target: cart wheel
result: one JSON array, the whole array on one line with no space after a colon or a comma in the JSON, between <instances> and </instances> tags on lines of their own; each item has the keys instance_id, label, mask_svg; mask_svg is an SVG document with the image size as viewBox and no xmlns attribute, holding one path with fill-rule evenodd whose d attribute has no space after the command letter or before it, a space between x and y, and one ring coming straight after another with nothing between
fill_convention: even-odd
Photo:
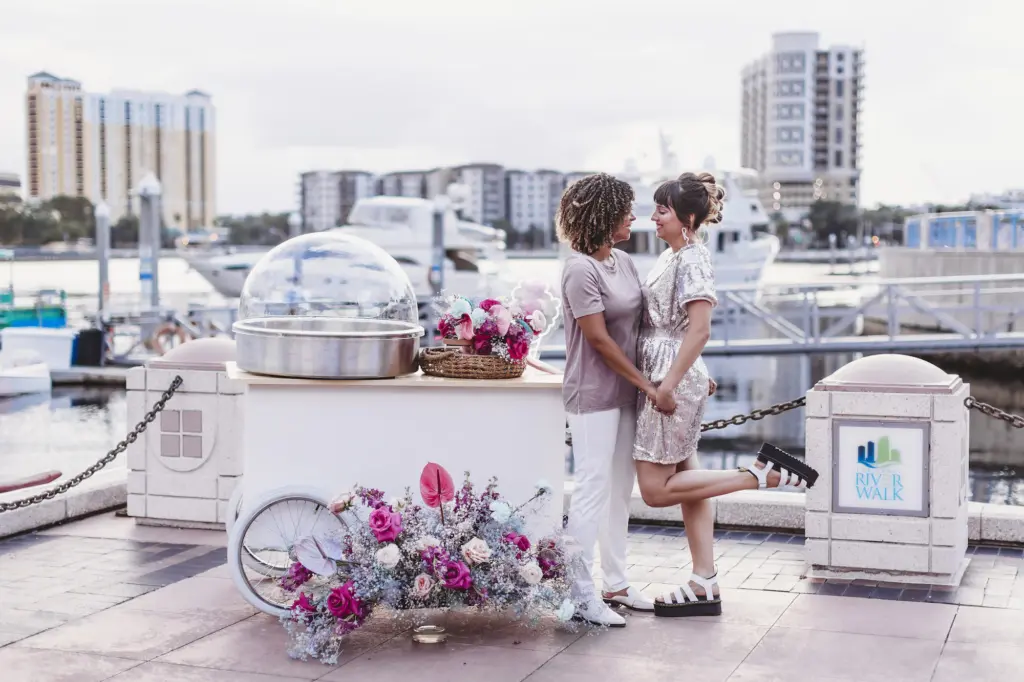
<instances>
[{"instance_id":1,"label":"cart wheel","mask_svg":"<svg viewBox=\"0 0 1024 682\"><path fill-rule=\"evenodd\" d=\"M255 607L268 614L279 617L287 613L290 606L298 596L298 592L284 589L279 581L288 571L294 560L289 551L300 538L312 536L319 538L333 537L344 531L344 524L329 510L319 494L306 491L282 491L266 497L264 502L243 513L231 527L228 545L228 560L231 577L244 598ZM327 583L323 577L315 576L304 587L305 592Z\"/></svg>"}]
</instances>

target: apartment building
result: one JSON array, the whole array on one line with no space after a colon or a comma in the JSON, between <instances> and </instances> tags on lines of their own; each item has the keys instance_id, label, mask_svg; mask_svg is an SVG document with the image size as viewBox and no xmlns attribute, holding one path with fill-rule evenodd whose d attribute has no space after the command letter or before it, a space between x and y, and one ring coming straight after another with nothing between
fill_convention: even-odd
<instances>
[{"instance_id":1,"label":"apartment building","mask_svg":"<svg viewBox=\"0 0 1024 682\"><path fill-rule=\"evenodd\" d=\"M141 179L151 171L161 183L163 215L166 226L187 230L212 226L216 212L215 155L215 111L210 96L196 89L183 95L120 90L102 94L85 92L80 82L41 72L29 76L26 97L27 129L26 197L46 200L58 195L84 196L94 203L107 202L114 222L126 215L137 215L140 208L136 190Z\"/></svg>"},{"instance_id":2,"label":"apartment building","mask_svg":"<svg viewBox=\"0 0 1024 682\"><path fill-rule=\"evenodd\" d=\"M863 104L864 66L863 49L841 45L820 49L818 33L788 32L773 34L771 51L744 67L742 75L741 164L760 172L759 198L769 212L780 212L790 221L800 220L814 201L822 199L857 205L860 199L861 145L859 125Z\"/></svg>"},{"instance_id":3,"label":"apartment building","mask_svg":"<svg viewBox=\"0 0 1024 682\"><path fill-rule=\"evenodd\" d=\"M376 195L376 178L370 172L354 170L345 171L313 171L302 173L300 177L300 213L304 232L320 231L343 225L356 202L362 198Z\"/></svg>"},{"instance_id":4,"label":"apartment building","mask_svg":"<svg viewBox=\"0 0 1024 682\"><path fill-rule=\"evenodd\" d=\"M555 216L564 186L564 179L562 173L551 170L525 171L509 169L506 173L506 212L507 220L514 231L523 234L536 231L542 235L542 242L535 246L549 246L553 240Z\"/></svg>"}]
</instances>

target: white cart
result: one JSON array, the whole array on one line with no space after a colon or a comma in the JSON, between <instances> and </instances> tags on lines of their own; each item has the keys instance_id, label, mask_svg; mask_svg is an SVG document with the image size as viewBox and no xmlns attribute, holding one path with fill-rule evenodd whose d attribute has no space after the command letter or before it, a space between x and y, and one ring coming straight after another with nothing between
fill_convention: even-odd
<instances>
[{"instance_id":1,"label":"white cart","mask_svg":"<svg viewBox=\"0 0 1024 682\"><path fill-rule=\"evenodd\" d=\"M226 520L229 529L228 560L232 577L245 599L266 613L279 616L287 611L295 596L279 585L294 560L289 550L300 537L321 537L340 530L342 522L326 508L332 498L358 484L383 490L387 496L401 497L409 487L416 493L420 471L428 461L443 465L459 482L464 471L470 471L477 486L496 476L503 495L512 500L529 500L539 479L547 480L558 494L565 478L564 413L561 395L562 377L528 368L522 378L502 380L443 379L416 374L390 379L341 381L279 378L248 373L229 363L227 375L245 385L242 414L244 474L234 493ZM555 503L532 522L551 528L561 525L561 504Z\"/></svg>"}]
</instances>

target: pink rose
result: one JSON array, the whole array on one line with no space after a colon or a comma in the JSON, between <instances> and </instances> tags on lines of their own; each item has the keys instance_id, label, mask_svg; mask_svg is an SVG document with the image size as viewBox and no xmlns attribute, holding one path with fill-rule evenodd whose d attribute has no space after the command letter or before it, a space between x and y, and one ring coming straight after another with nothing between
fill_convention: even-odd
<instances>
[{"instance_id":1,"label":"pink rose","mask_svg":"<svg viewBox=\"0 0 1024 682\"><path fill-rule=\"evenodd\" d=\"M379 542L393 542L402 531L402 520L400 514L391 510L389 507L383 506L376 509L370 514L369 521L369 527Z\"/></svg>"},{"instance_id":2,"label":"pink rose","mask_svg":"<svg viewBox=\"0 0 1024 682\"><path fill-rule=\"evenodd\" d=\"M354 616L358 620L363 614L361 602L353 595L353 581L348 581L343 585L332 590L327 599L327 607L331 614L340 619L344 619L350 616Z\"/></svg>"},{"instance_id":3,"label":"pink rose","mask_svg":"<svg viewBox=\"0 0 1024 682\"><path fill-rule=\"evenodd\" d=\"M448 589L468 590L472 584L472 577L469 568L462 562L452 561L448 561L445 565L441 572L441 576L442 584Z\"/></svg>"},{"instance_id":4,"label":"pink rose","mask_svg":"<svg viewBox=\"0 0 1024 682\"><path fill-rule=\"evenodd\" d=\"M435 580L430 576L426 574L419 574L414 580L414 584L410 591L413 598L418 600L422 600L427 598L435 585Z\"/></svg>"},{"instance_id":5,"label":"pink rose","mask_svg":"<svg viewBox=\"0 0 1024 682\"><path fill-rule=\"evenodd\" d=\"M490 311L492 307L501 305L500 301L493 299L487 299L482 302L478 306L486 312Z\"/></svg>"},{"instance_id":6,"label":"pink rose","mask_svg":"<svg viewBox=\"0 0 1024 682\"><path fill-rule=\"evenodd\" d=\"M456 325L456 335L459 340L472 340L474 336L474 332L472 320L469 315L464 315Z\"/></svg>"},{"instance_id":7,"label":"pink rose","mask_svg":"<svg viewBox=\"0 0 1024 682\"><path fill-rule=\"evenodd\" d=\"M526 536L518 534L514 532L511 532L505 535L504 540L513 544L522 551L528 551L532 545Z\"/></svg>"},{"instance_id":8,"label":"pink rose","mask_svg":"<svg viewBox=\"0 0 1024 682\"><path fill-rule=\"evenodd\" d=\"M441 318L438 324L438 331L442 338L446 338L454 336L455 330L450 317L446 316Z\"/></svg>"},{"instance_id":9,"label":"pink rose","mask_svg":"<svg viewBox=\"0 0 1024 682\"><path fill-rule=\"evenodd\" d=\"M522 360L528 354L529 348L529 343L525 337L520 337L508 343L508 349L509 355L512 360Z\"/></svg>"},{"instance_id":10,"label":"pink rose","mask_svg":"<svg viewBox=\"0 0 1024 682\"><path fill-rule=\"evenodd\" d=\"M499 335L503 336L507 333L512 321L511 312L503 306L499 305L495 305L489 312L495 321L497 325Z\"/></svg>"},{"instance_id":11,"label":"pink rose","mask_svg":"<svg viewBox=\"0 0 1024 682\"><path fill-rule=\"evenodd\" d=\"M476 355L490 355L492 351L492 347L491 338L482 334L477 334L473 340L473 348Z\"/></svg>"}]
</instances>

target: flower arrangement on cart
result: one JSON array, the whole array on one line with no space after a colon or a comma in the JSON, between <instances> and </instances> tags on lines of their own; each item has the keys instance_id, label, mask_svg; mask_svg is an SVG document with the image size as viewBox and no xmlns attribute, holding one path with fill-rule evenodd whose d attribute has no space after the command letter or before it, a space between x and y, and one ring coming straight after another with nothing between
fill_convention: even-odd
<instances>
[{"instance_id":1,"label":"flower arrangement on cart","mask_svg":"<svg viewBox=\"0 0 1024 682\"><path fill-rule=\"evenodd\" d=\"M526 282L518 285L509 297L499 298L472 299L458 295L443 296L435 301L438 334L442 342L449 350L429 348L421 353L421 367L426 374L455 378L477 378L481 379L514 378L521 375L530 357L536 358L541 341L556 326L559 304L544 283Z\"/></svg>"},{"instance_id":2,"label":"flower arrangement on cart","mask_svg":"<svg viewBox=\"0 0 1024 682\"><path fill-rule=\"evenodd\" d=\"M449 473L437 464L427 464L420 477L421 504L415 503L409 490L403 498L387 501L382 491L358 487L332 503L329 510L342 520L344 529L338 537L304 537L293 546L294 562L279 584L296 596L288 613L281 617L291 638L289 653L292 657L335 663L347 635L361 626L375 609L410 610L473 608L500 611L531 625L550 615L567 622L576 613L568 579L578 567L579 556L559 529L543 537L531 538L526 535L526 513L552 495L551 487L540 481L532 498L515 508L502 497L493 478L483 491L476 491L468 473L457 490Z\"/></svg>"}]
</instances>

